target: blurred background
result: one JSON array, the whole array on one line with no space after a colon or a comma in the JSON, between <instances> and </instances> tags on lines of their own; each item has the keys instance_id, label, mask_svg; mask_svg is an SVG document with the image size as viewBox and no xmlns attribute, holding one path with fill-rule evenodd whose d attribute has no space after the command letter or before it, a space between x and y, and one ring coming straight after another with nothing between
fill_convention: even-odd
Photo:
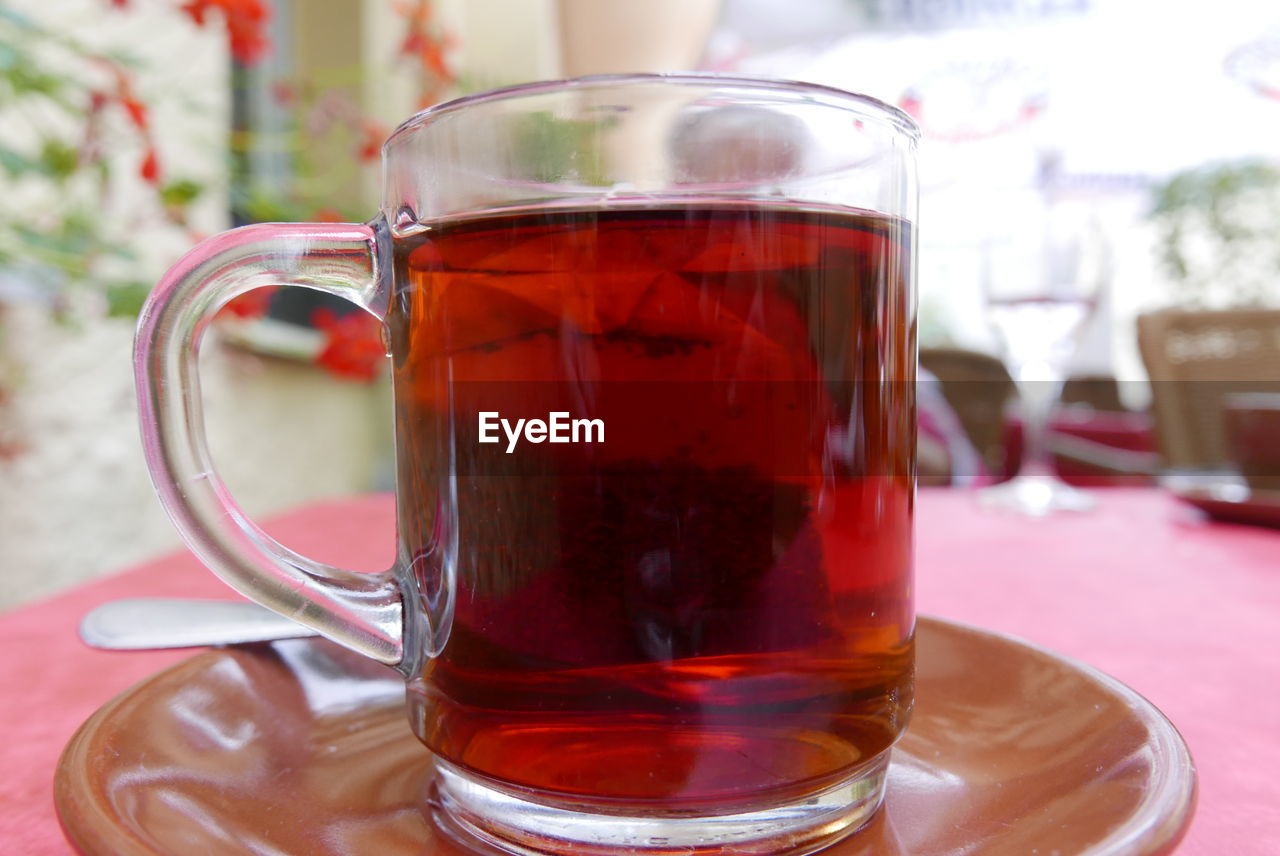
<instances>
[{"instance_id":1,"label":"blurred background","mask_svg":"<svg viewBox=\"0 0 1280 856\"><path fill-rule=\"evenodd\" d=\"M1017 471L1022 442L1017 406L1018 357L992 324L990 295L1005 282L1087 283L1090 309L1074 336L1048 444L1059 474L1089 485L1145 483L1168 471L1216 471L1242 467L1226 411L1231 393L1280 393L1280 12L1251 0L1178 5L1145 0L338 0L9 0L0 4L0 609L178 546L145 475L137 434L130 359L133 320L150 286L194 241L233 225L266 220L366 220L378 209L378 144L404 117L439 100L504 84L589 73L702 69L813 81L871 94L908 112L921 124L920 342L942 418L922 459L928 483L966 485L997 481ZM369 318L317 299L254 292L223 309L202 356L209 438L224 478L250 515L263 515L313 499L391 487L390 402L378 330ZM1275 400L1254 396L1252 409L1276 409Z\"/></svg>"}]
</instances>

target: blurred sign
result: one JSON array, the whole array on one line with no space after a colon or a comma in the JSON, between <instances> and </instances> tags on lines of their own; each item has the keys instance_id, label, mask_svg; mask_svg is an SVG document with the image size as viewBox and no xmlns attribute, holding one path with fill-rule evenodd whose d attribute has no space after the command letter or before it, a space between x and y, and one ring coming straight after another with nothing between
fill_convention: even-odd
<instances>
[{"instance_id":1,"label":"blurred sign","mask_svg":"<svg viewBox=\"0 0 1280 856\"><path fill-rule=\"evenodd\" d=\"M898 106L917 120L927 138L955 142L984 139L1009 132L1033 120L1041 114L1048 100L1047 83L1043 72L1008 59L990 62L976 61L946 63L916 81L898 98Z\"/></svg>"},{"instance_id":2,"label":"blurred sign","mask_svg":"<svg viewBox=\"0 0 1280 856\"><path fill-rule=\"evenodd\" d=\"M1228 54L1224 62L1224 69L1228 75L1249 87L1255 94L1275 100L1280 100L1280 37L1274 36L1261 39L1237 47Z\"/></svg>"},{"instance_id":3,"label":"blurred sign","mask_svg":"<svg viewBox=\"0 0 1280 856\"><path fill-rule=\"evenodd\" d=\"M1091 11L1093 0L858 0L871 25L892 29L935 29L943 27L1033 22L1062 17L1082 15Z\"/></svg>"}]
</instances>

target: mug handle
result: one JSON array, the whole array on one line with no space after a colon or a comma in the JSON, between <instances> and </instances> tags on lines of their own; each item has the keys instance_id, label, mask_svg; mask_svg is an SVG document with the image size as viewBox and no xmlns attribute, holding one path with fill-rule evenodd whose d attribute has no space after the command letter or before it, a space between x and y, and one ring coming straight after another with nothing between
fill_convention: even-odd
<instances>
[{"instance_id":1,"label":"mug handle","mask_svg":"<svg viewBox=\"0 0 1280 856\"><path fill-rule=\"evenodd\" d=\"M239 593L361 654L392 666L404 661L404 592L394 569L374 574L349 572L305 557L278 543L244 515L214 469L206 440L196 356L212 315L230 299L257 287L286 285L307 287L345 298L384 321L391 293L390 244L384 219L380 217L367 224L259 224L238 228L207 239L188 252L161 280L142 309L135 341L134 367L144 453L159 499L186 544L205 565Z\"/></svg>"}]
</instances>

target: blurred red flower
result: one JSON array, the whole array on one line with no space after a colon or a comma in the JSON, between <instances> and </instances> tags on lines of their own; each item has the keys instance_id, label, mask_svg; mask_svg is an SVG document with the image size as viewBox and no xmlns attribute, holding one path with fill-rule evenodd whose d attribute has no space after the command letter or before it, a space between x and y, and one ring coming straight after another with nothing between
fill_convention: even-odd
<instances>
[{"instance_id":1,"label":"blurred red flower","mask_svg":"<svg viewBox=\"0 0 1280 856\"><path fill-rule=\"evenodd\" d=\"M299 93L298 89L294 84L283 81L276 81L271 86L271 90L272 96L276 103L284 107L289 107L295 105L299 99Z\"/></svg>"},{"instance_id":2,"label":"blurred red flower","mask_svg":"<svg viewBox=\"0 0 1280 856\"><path fill-rule=\"evenodd\" d=\"M252 65L266 53L271 44L265 33L265 27L271 16L271 8L265 0L189 0L179 8L199 26L205 26L207 13L212 9L221 10L226 23L231 52L234 58L245 65Z\"/></svg>"},{"instance_id":3,"label":"blurred red flower","mask_svg":"<svg viewBox=\"0 0 1280 856\"><path fill-rule=\"evenodd\" d=\"M414 0L397 8L398 13L405 18L406 32L399 48L399 56L417 64L424 71L421 103L428 105L458 80L448 64L447 53L453 46L454 40L451 34L439 30L433 23L433 5L431 0Z\"/></svg>"},{"instance_id":4,"label":"blurred red flower","mask_svg":"<svg viewBox=\"0 0 1280 856\"><path fill-rule=\"evenodd\" d=\"M308 219L314 222L331 223L336 223L345 222L345 219L337 209L330 207L323 207L312 212Z\"/></svg>"},{"instance_id":5,"label":"blurred red flower","mask_svg":"<svg viewBox=\"0 0 1280 856\"><path fill-rule=\"evenodd\" d=\"M149 146L146 152L143 160L139 168L139 175L145 181L152 184L158 184L160 179L160 172L158 155L156 150L153 146Z\"/></svg>"},{"instance_id":6,"label":"blurred red flower","mask_svg":"<svg viewBox=\"0 0 1280 856\"><path fill-rule=\"evenodd\" d=\"M221 308L218 313L218 317L228 317L243 320L252 320L261 317L266 314L271 300L277 289L273 287L264 287L251 290L234 298Z\"/></svg>"},{"instance_id":7,"label":"blurred red flower","mask_svg":"<svg viewBox=\"0 0 1280 856\"><path fill-rule=\"evenodd\" d=\"M355 312L340 316L331 309L319 308L312 314L312 325L326 335L325 344L316 360L318 364L336 376L365 381L373 381L385 370L386 348L382 336L382 325L375 317L363 312Z\"/></svg>"},{"instance_id":8,"label":"blurred red flower","mask_svg":"<svg viewBox=\"0 0 1280 856\"><path fill-rule=\"evenodd\" d=\"M381 123L365 118L361 123L361 137L357 149L357 156L360 161L365 162L375 161L379 158L382 143L388 132L386 127Z\"/></svg>"}]
</instances>

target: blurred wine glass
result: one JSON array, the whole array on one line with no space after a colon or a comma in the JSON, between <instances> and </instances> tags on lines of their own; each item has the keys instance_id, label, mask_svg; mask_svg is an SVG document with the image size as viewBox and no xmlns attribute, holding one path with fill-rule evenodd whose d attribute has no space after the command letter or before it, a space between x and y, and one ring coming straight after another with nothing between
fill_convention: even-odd
<instances>
[{"instance_id":1,"label":"blurred wine glass","mask_svg":"<svg viewBox=\"0 0 1280 856\"><path fill-rule=\"evenodd\" d=\"M1049 425L1065 381L1067 369L1076 347L1081 329L1095 309L1102 276L1095 269L1083 235L1073 228L1046 238L1038 276L985 278L986 314L1000 342L1006 364L1018 388L1021 405L1023 459L1013 479L984 489L978 494L982 504L1034 516L1043 516L1062 511L1088 511L1095 506L1094 496L1063 481L1057 476L1048 440Z\"/></svg>"}]
</instances>

